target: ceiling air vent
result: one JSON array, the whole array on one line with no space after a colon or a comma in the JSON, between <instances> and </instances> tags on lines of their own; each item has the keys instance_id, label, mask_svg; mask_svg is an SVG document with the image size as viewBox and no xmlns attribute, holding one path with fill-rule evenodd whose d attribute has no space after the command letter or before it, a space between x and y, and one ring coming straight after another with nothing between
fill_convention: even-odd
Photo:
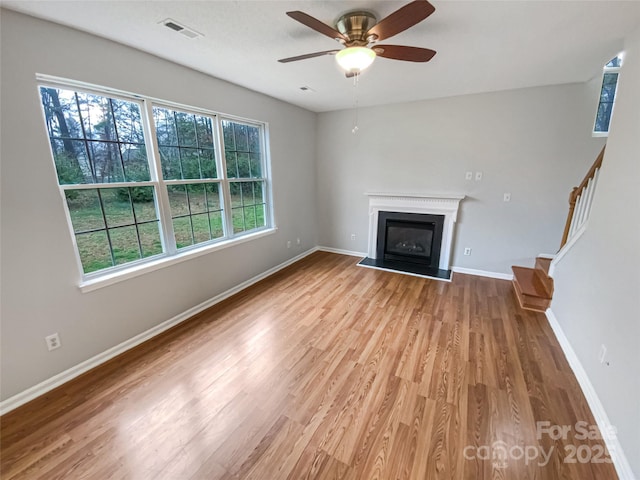
<instances>
[{"instance_id":1,"label":"ceiling air vent","mask_svg":"<svg viewBox=\"0 0 640 480\"><path fill-rule=\"evenodd\" d=\"M203 35L194 30L184 26L174 20L170 19L166 19L159 23L166 27L187 37L192 39Z\"/></svg>"}]
</instances>

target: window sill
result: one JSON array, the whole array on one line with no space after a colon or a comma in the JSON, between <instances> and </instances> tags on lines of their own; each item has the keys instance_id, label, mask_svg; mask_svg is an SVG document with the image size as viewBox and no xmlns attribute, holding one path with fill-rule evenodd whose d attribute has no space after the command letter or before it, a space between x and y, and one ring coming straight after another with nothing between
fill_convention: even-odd
<instances>
[{"instance_id":1,"label":"window sill","mask_svg":"<svg viewBox=\"0 0 640 480\"><path fill-rule=\"evenodd\" d=\"M592 132L592 138L604 137L608 137L609 133L610 132L597 132L596 131Z\"/></svg>"},{"instance_id":2,"label":"window sill","mask_svg":"<svg viewBox=\"0 0 640 480\"><path fill-rule=\"evenodd\" d=\"M230 247L270 235L276 232L278 228L274 227L265 229L237 238L230 239L213 244L194 248L169 257L164 257L137 265L115 272L106 273L98 277L82 280L79 285L80 290L84 293L90 292L116 283L148 273L162 268Z\"/></svg>"}]
</instances>

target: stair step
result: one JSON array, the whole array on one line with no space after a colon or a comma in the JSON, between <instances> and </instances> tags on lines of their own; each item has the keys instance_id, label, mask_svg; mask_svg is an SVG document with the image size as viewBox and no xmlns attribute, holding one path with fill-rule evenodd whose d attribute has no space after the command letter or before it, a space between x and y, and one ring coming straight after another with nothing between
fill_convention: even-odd
<instances>
[{"instance_id":1,"label":"stair step","mask_svg":"<svg viewBox=\"0 0 640 480\"><path fill-rule=\"evenodd\" d=\"M525 267L513 266L512 268L514 275L514 280L518 283L523 294L538 298L545 298L550 299L553 292L549 292L545 283L541 278L541 275L534 269Z\"/></svg>"},{"instance_id":2,"label":"stair step","mask_svg":"<svg viewBox=\"0 0 640 480\"><path fill-rule=\"evenodd\" d=\"M516 295L522 308L536 311L543 312L550 306L553 292L553 280L541 268L532 268L513 266L512 269L514 274L513 283Z\"/></svg>"},{"instance_id":3,"label":"stair step","mask_svg":"<svg viewBox=\"0 0 640 480\"><path fill-rule=\"evenodd\" d=\"M549 269L552 259L543 257L537 257L536 260L535 264L535 268L538 269L542 270L546 275L548 275Z\"/></svg>"}]
</instances>

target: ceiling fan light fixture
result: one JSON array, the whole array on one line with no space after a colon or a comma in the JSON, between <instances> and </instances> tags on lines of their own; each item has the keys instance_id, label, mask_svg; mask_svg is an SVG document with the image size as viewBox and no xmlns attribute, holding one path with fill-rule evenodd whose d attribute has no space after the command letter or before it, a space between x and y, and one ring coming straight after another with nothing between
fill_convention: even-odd
<instances>
[{"instance_id":1,"label":"ceiling fan light fixture","mask_svg":"<svg viewBox=\"0 0 640 480\"><path fill-rule=\"evenodd\" d=\"M335 57L337 62L342 69L349 73L358 73L364 70L370 66L376 58L376 54L372 49L365 47L348 47L338 52Z\"/></svg>"}]
</instances>

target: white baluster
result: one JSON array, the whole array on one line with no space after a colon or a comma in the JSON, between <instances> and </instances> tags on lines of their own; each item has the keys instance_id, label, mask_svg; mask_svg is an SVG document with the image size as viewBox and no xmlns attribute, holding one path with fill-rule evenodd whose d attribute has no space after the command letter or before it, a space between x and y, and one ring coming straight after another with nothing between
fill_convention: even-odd
<instances>
[{"instance_id":1,"label":"white baluster","mask_svg":"<svg viewBox=\"0 0 640 480\"><path fill-rule=\"evenodd\" d=\"M576 200L572 217L571 221L571 225L569 230L568 239L571 239L572 236L577 227L576 226L579 211L581 202L581 196L579 195Z\"/></svg>"},{"instance_id":2,"label":"white baluster","mask_svg":"<svg viewBox=\"0 0 640 480\"><path fill-rule=\"evenodd\" d=\"M599 169L596 169L594 173L589 203L586 214L586 219L588 219L590 215L590 211L593 203L593 199L595 194L596 187L599 174Z\"/></svg>"}]
</instances>

